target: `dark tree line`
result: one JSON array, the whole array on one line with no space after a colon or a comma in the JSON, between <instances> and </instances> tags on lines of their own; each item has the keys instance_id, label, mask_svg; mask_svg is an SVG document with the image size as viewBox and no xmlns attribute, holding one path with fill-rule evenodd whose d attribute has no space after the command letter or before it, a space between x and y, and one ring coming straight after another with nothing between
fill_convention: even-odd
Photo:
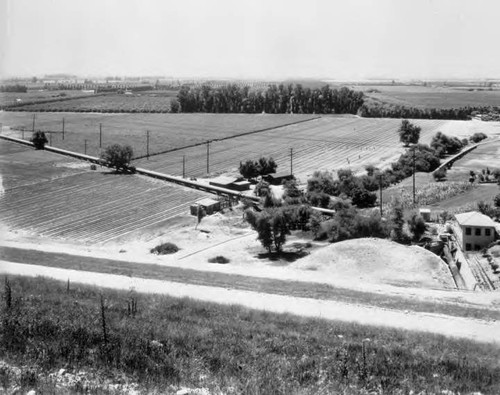
<instances>
[{"instance_id":1,"label":"dark tree line","mask_svg":"<svg viewBox=\"0 0 500 395\"><path fill-rule=\"evenodd\" d=\"M363 103L363 93L346 88L332 89L327 85L318 89L304 88L301 84L275 85L269 85L266 90L254 90L247 86L241 87L235 84L229 84L219 88L213 88L206 85L199 87L182 86L178 94L179 112L235 113L304 113L308 114L317 113L325 114L334 113L347 113L356 114Z\"/></svg>"},{"instance_id":2,"label":"dark tree line","mask_svg":"<svg viewBox=\"0 0 500 395\"><path fill-rule=\"evenodd\" d=\"M23 85L16 84L14 85L4 85L0 86L0 92L11 92L26 93L27 91L27 87Z\"/></svg>"},{"instance_id":3,"label":"dark tree line","mask_svg":"<svg viewBox=\"0 0 500 395\"><path fill-rule=\"evenodd\" d=\"M368 118L398 118L421 119L436 119L459 120L469 120L474 113L487 113L496 109L494 108L485 106L481 107L471 107L469 106L457 108L450 108L446 109L436 108L424 109L420 108L386 104L372 103L364 103L359 109L358 115Z\"/></svg>"}]
</instances>

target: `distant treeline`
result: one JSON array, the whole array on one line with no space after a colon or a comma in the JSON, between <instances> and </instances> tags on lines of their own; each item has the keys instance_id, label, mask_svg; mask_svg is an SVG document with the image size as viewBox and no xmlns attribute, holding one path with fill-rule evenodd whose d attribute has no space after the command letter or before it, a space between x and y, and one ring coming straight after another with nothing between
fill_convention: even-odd
<instances>
[{"instance_id":1,"label":"distant treeline","mask_svg":"<svg viewBox=\"0 0 500 395\"><path fill-rule=\"evenodd\" d=\"M17 92L26 93L27 91L27 87L23 85L16 84L14 85L4 85L0 86L0 92Z\"/></svg>"},{"instance_id":2,"label":"distant treeline","mask_svg":"<svg viewBox=\"0 0 500 395\"><path fill-rule=\"evenodd\" d=\"M425 109L395 105L374 103L365 103L359 108L358 115L369 118L395 118L418 119L435 119L458 120L466 120L470 119L473 113L487 113L491 111L492 107L483 106L481 107L467 107L443 109L441 108L435 108Z\"/></svg>"},{"instance_id":3,"label":"distant treeline","mask_svg":"<svg viewBox=\"0 0 500 395\"><path fill-rule=\"evenodd\" d=\"M325 86L319 89L303 88L302 84L277 85L270 85L264 90L253 90L247 86L239 86L235 84L230 84L217 88L213 88L209 86L194 87L182 86L178 94L178 102L172 101L172 112L186 112L191 113L195 112L218 113L269 113L274 114L281 113L326 114L335 113L340 114L345 113L356 114L363 103L363 93L346 88L335 89Z\"/></svg>"}]
</instances>

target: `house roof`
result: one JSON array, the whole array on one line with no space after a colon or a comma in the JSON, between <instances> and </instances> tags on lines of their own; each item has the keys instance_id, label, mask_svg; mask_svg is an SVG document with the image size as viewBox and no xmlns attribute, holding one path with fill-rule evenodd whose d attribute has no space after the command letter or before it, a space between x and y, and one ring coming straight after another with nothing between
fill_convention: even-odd
<instances>
[{"instance_id":1,"label":"house roof","mask_svg":"<svg viewBox=\"0 0 500 395\"><path fill-rule=\"evenodd\" d=\"M197 204L205 207L220 203L218 201L210 198L206 198L196 201L196 205Z\"/></svg>"},{"instance_id":2,"label":"house roof","mask_svg":"<svg viewBox=\"0 0 500 395\"><path fill-rule=\"evenodd\" d=\"M479 226L491 227L495 227L495 222L489 217L476 211L469 212L460 214L456 214L455 217L457 221L460 225Z\"/></svg>"}]
</instances>

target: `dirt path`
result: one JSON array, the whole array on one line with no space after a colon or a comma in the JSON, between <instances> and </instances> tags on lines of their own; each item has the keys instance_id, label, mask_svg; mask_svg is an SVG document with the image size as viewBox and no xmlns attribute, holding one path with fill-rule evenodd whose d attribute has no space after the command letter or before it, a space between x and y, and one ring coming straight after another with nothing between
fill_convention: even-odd
<instances>
[{"instance_id":1,"label":"dirt path","mask_svg":"<svg viewBox=\"0 0 500 395\"><path fill-rule=\"evenodd\" d=\"M423 331L452 337L465 338L481 342L488 342L500 344L498 334L500 330L500 322L456 317L427 313L404 312L386 309L326 300L320 300L268 294L230 289L135 278L124 276L53 268L0 261L0 273L13 275L38 276L44 276L60 280L109 288L125 290L133 289L137 292L162 294L178 297L188 297L200 300L224 304L236 304L251 308L264 310L279 313L289 313L307 317L312 317L352 322L356 322L360 324L390 327L407 330Z\"/></svg>"}]
</instances>

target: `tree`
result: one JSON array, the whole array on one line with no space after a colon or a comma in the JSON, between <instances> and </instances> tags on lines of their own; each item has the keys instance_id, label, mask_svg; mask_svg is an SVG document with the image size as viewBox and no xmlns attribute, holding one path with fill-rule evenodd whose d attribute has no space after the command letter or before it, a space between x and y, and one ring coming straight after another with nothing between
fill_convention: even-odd
<instances>
[{"instance_id":1,"label":"tree","mask_svg":"<svg viewBox=\"0 0 500 395\"><path fill-rule=\"evenodd\" d=\"M398 129L398 133L400 137L400 141L407 147L411 144L416 144L419 140L421 128L411 123L406 119L404 119L401 124L400 128Z\"/></svg>"},{"instance_id":2,"label":"tree","mask_svg":"<svg viewBox=\"0 0 500 395\"><path fill-rule=\"evenodd\" d=\"M407 238L405 234L403 229L405 221L404 220L404 211L402 206L399 200L396 200L390 216L390 220L392 228L391 233L391 239L396 242L403 244L407 244Z\"/></svg>"},{"instance_id":3,"label":"tree","mask_svg":"<svg viewBox=\"0 0 500 395\"><path fill-rule=\"evenodd\" d=\"M362 187L357 187L352 190L352 204L356 205L359 208L364 208L373 206L377 199L377 195L369 191Z\"/></svg>"},{"instance_id":4,"label":"tree","mask_svg":"<svg viewBox=\"0 0 500 395\"><path fill-rule=\"evenodd\" d=\"M130 162L133 156L133 150L131 146L127 145L121 146L123 145L116 144L108 146L105 150L101 155L101 159L104 160L107 166L116 168L117 171L127 171L129 167Z\"/></svg>"},{"instance_id":5,"label":"tree","mask_svg":"<svg viewBox=\"0 0 500 395\"><path fill-rule=\"evenodd\" d=\"M496 207L500 208L500 194L497 194L494 199L494 203Z\"/></svg>"},{"instance_id":6,"label":"tree","mask_svg":"<svg viewBox=\"0 0 500 395\"><path fill-rule=\"evenodd\" d=\"M258 234L258 239L264 248L268 249L271 254L273 246L277 252L282 252L282 247L286 241L286 235L290 234L286 216L281 208L267 208L258 214L249 208L245 213L245 219Z\"/></svg>"},{"instance_id":7,"label":"tree","mask_svg":"<svg viewBox=\"0 0 500 395\"><path fill-rule=\"evenodd\" d=\"M259 172L255 162L251 160L248 160L244 162L240 162L239 171L242 176L247 179L251 179L257 177L259 174Z\"/></svg>"},{"instance_id":8,"label":"tree","mask_svg":"<svg viewBox=\"0 0 500 395\"><path fill-rule=\"evenodd\" d=\"M259 173L261 175L265 175L273 173L275 173L277 168L277 164L276 163L272 157L267 158L263 157L261 157L256 165Z\"/></svg>"},{"instance_id":9,"label":"tree","mask_svg":"<svg viewBox=\"0 0 500 395\"><path fill-rule=\"evenodd\" d=\"M176 99L172 99L170 102L170 112L173 113L179 113L180 111L180 105L178 100Z\"/></svg>"},{"instance_id":10,"label":"tree","mask_svg":"<svg viewBox=\"0 0 500 395\"><path fill-rule=\"evenodd\" d=\"M37 150L41 150L44 149L45 144L49 143L48 142L47 138L44 132L42 131L38 131L34 132L31 140Z\"/></svg>"},{"instance_id":11,"label":"tree","mask_svg":"<svg viewBox=\"0 0 500 395\"><path fill-rule=\"evenodd\" d=\"M427 226L424 220L420 215L416 213L412 213L411 217L407 220L408 225L409 229L412 234L415 241L421 240L420 239L426 231L427 230Z\"/></svg>"}]
</instances>

